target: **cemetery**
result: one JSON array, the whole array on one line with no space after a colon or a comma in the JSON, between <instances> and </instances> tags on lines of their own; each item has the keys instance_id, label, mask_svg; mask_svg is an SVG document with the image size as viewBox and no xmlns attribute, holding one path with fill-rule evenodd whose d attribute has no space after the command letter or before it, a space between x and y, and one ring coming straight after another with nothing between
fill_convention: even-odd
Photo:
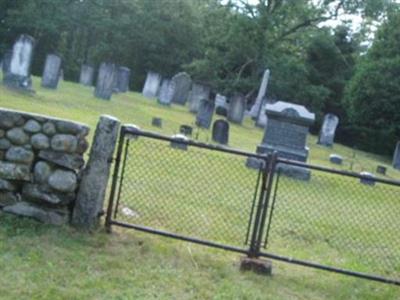
<instances>
[{"instance_id":1,"label":"cemetery","mask_svg":"<svg viewBox=\"0 0 400 300\"><path fill-rule=\"evenodd\" d=\"M263 299L266 294L275 299L299 298L330 298L395 299L399 296L400 276L399 244L400 144L393 128L380 135L378 129L361 127L359 111L346 97L357 90L352 84L343 91L344 102L332 104L333 93L327 93L323 105L316 102L326 92L316 89L307 94L303 88L289 92L296 79L285 85L275 61L252 70L255 58L227 72L228 61L218 72L203 69L206 61L168 66L169 61L131 65L117 47L115 56L95 52L98 58L74 60L74 69L64 47L43 53L42 39L28 31L14 37L12 42L0 46L0 266L3 275L0 281L0 298L4 295L6 299L111 298L246 298ZM378 150L366 133L370 133L382 142L382 150ZM211 60L217 53L210 51L204 57ZM353 106L344 114L343 105Z\"/></svg>"}]
</instances>

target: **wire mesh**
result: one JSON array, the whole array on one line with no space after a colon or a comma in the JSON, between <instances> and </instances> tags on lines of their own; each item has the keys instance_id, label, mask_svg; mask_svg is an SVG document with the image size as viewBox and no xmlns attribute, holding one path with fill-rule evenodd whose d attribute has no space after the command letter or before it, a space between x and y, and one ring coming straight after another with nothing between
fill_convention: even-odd
<instances>
[{"instance_id":1,"label":"wire mesh","mask_svg":"<svg viewBox=\"0 0 400 300\"><path fill-rule=\"evenodd\" d=\"M247 157L187 145L187 150L171 147L170 142L141 136L137 139L130 140L122 157L126 157L121 175L118 205L115 218L124 222L158 229L173 233L235 246L244 246L249 229L250 219L253 213L253 205L259 194L259 171L245 167Z\"/></svg>"},{"instance_id":2,"label":"wire mesh","mask_svg":"<svg viewBox=\"0 0 400 300\"><path fill-rule=\"evenodd\" d=\"M350 177L317 170L311 170L311 177L309 181L297 180L286 176L278 171L274 184L274 195L271 200L269 208L270 220L268 238L265 242L267 252L332 266L396 279L400 279L400 235L398 234L400 226L400 187L370 180Z\"/></svg>"}]
</instances>

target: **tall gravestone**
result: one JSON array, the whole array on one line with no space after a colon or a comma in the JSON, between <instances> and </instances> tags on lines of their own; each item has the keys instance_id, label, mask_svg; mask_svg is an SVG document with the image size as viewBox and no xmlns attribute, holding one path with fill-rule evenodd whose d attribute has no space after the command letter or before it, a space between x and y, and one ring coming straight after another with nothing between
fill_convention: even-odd
<instances>
[{"instance_id":1,"label":"tall gravestone","mask_svg":"<svg viewBox=\"0 0 400 300\"><path fill-rule=\"evenodd\" d=\"M94 93L95 97L98 98L106 100L110 100L113 92L114 84L114 78L116 74L115 67L115 65L111 63L102 63L99 69L97 81L96 86Z\"/></svg>"},{"instance_id":2,"label":"tall gravestone","mask_svg":"<svg viewBox=\"0 0 400 300\"><path fill-rule=\"evenodd\" d=\"M265 98L269 79L270 75L270 70L266 69L264 72L261 84L254 104L251 109L250 114L253 119L257 120L261 112L262 107L265 103Z\"/></svg>"},{"instance_id":3,"label":"tall gravestone","mask_svg":"<svg viewBox=\"0 0 400 300\"><path fill-rule=\"evenodd\" d=\"M204 128L209 129L212 119L214 111L215 105L216 104L212 101L207 99L202 99L200 102L199 108L196 117L196 125L202 128Z\"/></svg>"},{"instance_id":4,"label":"tall gravestone","mask_svg":"<svg viewBox=\"0 0 400 300\"><path fill-rule=\"evenodd\" d=\"M147 98L154 98L157 96L160 86L161 81L161 77L162 76L157 73L149 71L147 74L146 80L142 91L143 96Z\"/></svg>"},{"instance_id":5,"label":"tall gravestone","mask_svg":"<svg viewBox=\"0 0 400 300\"><path fill-rule=\"evenodd\" d=\"M9 67L7 71L3 76L3 83L7 86L18 89L25 90L31 90L32 86L32 83L30 75L30 69L33 53L35 41L31 36L27 35L21 35L17 40L13 46Z\"/></svg>"},{"instance_id":6,"label":"tall gravestone","mask_svg":"<svg viewBox=\"0 0 400 300\"><path fill-rule=\"evenodd\" d=\"M191 86L192 82L190 77L187 73L183 72L181 72L175 75L174 75L171 81L172 85L174 88L172 99L172 102L181 105L185 105L188 99L189 93Z\"/></svg>"},{"instance_id":7,"label":"tall gravestone","mask_svg":"<svg viewBox=\"0 0 400 300\"><path fill-rule=\"evenodd\" d=\"M84 64L81 67L80 75L80 79L79 80L80 84L87 86L93 86L94 72L94 67L90 65Z\"/></svg>"},{"instance_id":8,"label":"tall gravestone","mask_svg":"<svg viewBox=\"0 0 400 300\"><path fill-rule=\"evenodd\" d=\"M261 145L257 146L257 153L262 154L270 154L276 151L281 158L299 161L306 162L308 157L309 151L306 145L306 142L309 128L315 120L315 114L310 112L303 106L281 101L275 103L266 105L266 112L268 120ZM310 178L310 171L306 169L290 165L280 164L277 168L285 174L298 179L307 180ZM259 167L257 159L249 158L246 164L250 167Z\"/></svg>"},{"instance_id":9,"label":"tall gravestone","mask_svg":"<svg viewBox=\"0 0 400 300\"><path fill-rule=\"evenodd\" d=\"M334 142L335 132L339 122L339 118L336 115L329 113L324 116L324 118L323 122L319 135L318 144L320 144L326 146L332 146Z\"/></svg>"},{"instance_id":10,"label":"tall gravestone","mask_svg":"<svg viewBox=\"0 0 400 300\"><path fill-rule=\"evenodd\" d=\"M213 125L212 132L212 140L220 144L227 145L229 140L229 124L227 121L220 119L221 120L216 120Z\"/></svg>"},{"instance_id":11,"label":"tall gravestone","mask_svg":"<svg viewBox=\"0 0 400 300\"><path fill-rule=\"evenodd\" d=\"M118 69L117 76L117 86L118 92L123 93L128 92L129 90L129 84L131 75L131 71L129 68L122 66L121 65Z\"/></svg>"},{"instance_id":12,"label":"tall gravestone","mask_svg":"<svg viewBox=\"0 0 400 300\"><path fill-rule=\"evenodd\" d=\"M234 123L241 124L243 121L244 116L246 107L245 98L243 95L239 94L235 94L231 99L229 104L228 115L228 120Z\"/></svg>"},{"instance_id":13,"label":"tall gravestone","mask_svg":"<svg viewBox=\"0 0 400 300\"><path fill-rule=\"evenodd\" d=\"M163 105L169 105L171 104L174 88L170 85L172 85L172 83L170 79L163 79L158 97L158 102Z\"/></svg>"},{"instance_id":14,"label":"tall gravestone","mask_svg":"<svg viewBox=\"0 0 400 300\"><path fill-rule=\"evenodd\" d=\"M193 113L197 113L200 105L200 101L203 99L209 99L210 93L210 87L207 86L202 84L197 83L193 83L192 88L189 99L189 111Z\"/></svg>"},{"instance_id":15,"label":"tall gravestone","mask_svg":"<svg viewBox=\"0 0 400 300\"><path fill-rule=\"evenodd\" d=\"M41 86L47 88L55 89L57 88L60 77L61 65L62 61L60 57L54 54L49 54L46 58L42 79Z\"/></svg>"},{"instance_id":16,"label":"tall gravestone","mask_svg":"<svg viewBox=\"0 0 400 300\"><path fill-rule=\"evenodd\" d=\"M396 145L395 152L394 150L393 160L392 162L393 168L400 170L400 141L398 141Z\"/></svg>"}]
</instances>

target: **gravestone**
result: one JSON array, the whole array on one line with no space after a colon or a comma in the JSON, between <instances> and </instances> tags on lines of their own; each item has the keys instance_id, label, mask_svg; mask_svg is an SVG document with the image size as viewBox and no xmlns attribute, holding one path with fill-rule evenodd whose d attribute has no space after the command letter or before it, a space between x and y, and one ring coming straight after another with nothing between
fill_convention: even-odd
<instances>
[{"instance_id":1,"label":"gravestone","mask_svg":"<svg viewBox=\"0 0 400 300\"><path fill-rule=\"evenodd\" d=\"M93 86L94 71L94 67L90 65L84 64L81 67L80 75L80 79L79 80L80 84L87 86Z\"/></svg>"},{"instance_id":2,"label":"gravestone","mask_svg":"<svg viewBox=\"0 0 400 300\"><path fill-rule=\"evenodd\" d=\"M146 80L142 91L143 96L147 98L155 98L157 95L160 87L161 77L159 74L151 71L150 70L147 74Z\"/></svg>"},{"instance_id":3,"label":"gravestone","mask_svg":"<svg viewBox=\"0 0 400 300\"><path fill-rule=\"evenodd\" d=\"M303 106L281 101L275 103L266 105L266 112L268 121L261 144L257 148L257 154L270 154L276 151L279 157L286 159L306 162L308 157L308 149L306 143L309 126L312 125L315 119L315 114L311 113ZM288 176L303 180L310 180L310 170L299 167L283 164L278 164L277 168L284 174ZM261 163L255 158L249 158L247 162L247 167L259 168Z\"/></svg>"},{"instance_id":4,"label":"gravestone","mask_svg":"<svg viewBox=\"0 0 400 300\"><path fill-rule=\"evenodd\" d=\"M371 173L363 171L359 174L363 177L360 178L360 183L367 185L374 186L375 184L375 176Z\"/></svg>"},{"instance_id":5,"label":"gravestone","mask_svg":"<svg viewBox=\"0 0 400 300\"><path fill-rule=\"evenodd\" d=\"M162 128L162 119L160 118L155 117L153 118L152 119L152 126Z\"/></svg>"},{"instance_id":6,"label":"gravestone","mask_svg":"<svg viewBox=\"0 0 400 300\"><path fill-rule=\"evenodd\" d=\"M331 154L329 157L330 162L336 164L341 165L343 161L343 157L337 154Z\"/></svg>"},{"instance_id":7,"label":"gravestone","mask_svg":"<svg viewBox=\"0 0 400 300\"><path fill-rule=\"evenodd\" d=\"M216 115L227 117L228 113L228 111L225 107L219 106L216 109Z\"/></svg>"},{"instance_id":8,"label":"gravestone","mask_svg":"<svg viewBox=\"0 0 400 300\"><path fill-rule=\"evenodd\" d=\"M3 75L3 83L7 86L13 88L24 90L31 91L32 85L30 74L30 69L35 41L31 36L27 35L21 35L14 44L10 60L9 67L6 66L6 71Z\"/></svg>"},{"instance_id":9,"label":"gravestone","mask_svg":"<svg viewBox=\"0 0 400 300\"><path fill-rule=\"evenodd\" d=\"M129 85L131 73L131 70L128 68L123 66L119 66L117 71L117 75L116 78L117 78L116 82L116 86L115 86L119 93L125 93L129 91Z\"/></svg>"},{"instance_id":10,"label":"gravestone","mask_svg":"<svg viewBox=\"0 0 400 300\"><path fill-rule=\"evenodd\" d=\"M212 140L220 144L227 145L229 140L229 124L227 121L220 119L221 120L216 120L213 125L212 132Z\"/></svg>"},{"instance_id":11,"label":"gravestone","mask_svg":"<svg viewBox=\"0 0 400 300\"><path fill-rule=\"evenodd\" d=\"M162 104L163 105L170 105L171 103L174 90L172 83L170 79L163 79L158 97L158 103Z\"/></svg>"},{"instance_id":12,"label":"gravestone","mask_svg":"<svg viewBox=\"0 0 400 300\"><path fill-rule=\"evenodd\" d=\"M179 72L181 73L175 74L171 80L172 87L174 88L173 91L172 102L181 105L185 105L188 99L189 93L191 86L192 81L190 77L187 73L183 72Z\"/></svg>"},{"instance_id":13,"label":"gravestone","mask_svg":"<svg viewBox=\"0 0 400 300\"><path fill-rule=\"evenodd\" d=\"M114 82L114 77L116 76L115 65L111 63L102 63L99 69L97 81L96 86L94 93L95 97L98 98L106 100L110 100L113 92Z\"/></svg>"},{"instance_id":14,"label":"gravestone","mask_svg":"<svg viewBox=\"0 0 400 300\"><path fill-rule=\"evenodd\" d=\"M398 169L400 170L400 141L398 142L397 142L395 150L393 157L393 161L392 162L393 168Z\"/></svg>"},{"instance_id":15,"label":"gravestone","mask_svg":"<svg viewBox=\"0 0 400 300\"><path fill-rule=\"evenodd\" d=\"M45 66L43 72L41 86L46 88L55 89L57 88L60 77L61 65L62 61L60 57L54 54L48 54L46 58Z\"/></svg>"},{"instance_id":16,"label":"gravestone","mask_svg":"<svg viewBox=\"0 0 400 300\"><path fill-rule=\"evenodd\" d=\"M204 128L209 129L212 119L215 106L215 104L213 101L205 99L201 99L199 107L196 117L196 125L202 128Z\"/></svg>"},{"instance_id":17,"label":"gravestone","mask_svg":"<svg viewBox=\"0 0 400 300\"><path fill-rule=\"evenodd\" d=\"M228 109L229 105L228 107L227 99L226 97L220 94L216 94L215 99L215 104L216 108L221 107L226 108L224 109Z\"/></svg>"},{"instance_id":18,"label":"gravestone","mask_svg":"<svg viewBox=\"0 0 400 300\"><path fill-rule=\"evenodd\" d=\"M172 140L173 139L170 143L170 147L177 149L186 151L188 148L188 146L186 142L189 140L185 135L181 134L176 134L172 136Z\"/></svg>"},{"instance_id":19,"label":"gravestone","mask_svg":"<svg viewBox=\"0 0 400 300\"><path fill-rule=\"evenodd\" d=\"M193 83L192 88L189 99L189 111L193 113L197 113L199 109L201 99L209 99L210 93L210 87L197 83Z\"/></svg>"},{"instance_id":20,"label":"gravestone","mask_svg":"<svg viewBox=\"0 0 400 300\"><path fill-rule=\"evenodd\" d=\"M182 134L184 134L186 136L192 136L193 132L193 127L192 127L188 125L181 125L180 128L179 132Z\"/></svg>"},{"instance_id":21,"label":"gravestone","mask_svg":"<svg viewBox=\"0 0 400 300\"><path fill-rule=\"evenodd\" d=\"M260 109L260 112L256 120L256 124L255 122L256 127L263 128L266 126L268 118L267 119L266 109L266 105L268 104L275 103L270 100L266 98L262 100L264 101L263 102L262 105Z\"/></svg>"},{"instance_id":22,"label":"gravestone","mask_svg":"<svg viewBox=\"0 0 400 300\"><path fill-rule=\"evenodd\" d=\"M264 106L266 97L265 99L269 79L270 75L270 70L266 69L264 72L261 84L254 104L251 109L250 113L251 117L256 121L261 113L261 108Z\"/></svg>"},{"instance_id":23,"label":"gravestone","mask_svg":"<svg viewBox=\"0 0 400 300\"><path fill-rule=\"evenodd\" d=\"M339 121L339 119L336 115L329 113L324 116L324 118L323 123L320 132L319 136L318 143L319 144L326 146L332 146L334 142L334 138L336 129Z\"/></svg>"},{"instance_id":24,"label":"gravestone","mask_svg":"<svg viewBox=\"0 0 400 300\"><path fill-rule=\"evenodd\" d=\"M378 174L386 175L387 168L385 166L379 165L378 164L376 171Z\"/></svg>"},{"instance_id":25,"label":"gravestone","mask_svg":"<svg viewBox=\"0 0 400 300\"><path fill-rule=\"evenodd\" d=\"M228 117L227 115L228 120L234 123L241 124L243 121L245 111L246 107L245 98L243 95L239 94L235 94L230 100L228 112Z\"/></svg>"}]
</instances>

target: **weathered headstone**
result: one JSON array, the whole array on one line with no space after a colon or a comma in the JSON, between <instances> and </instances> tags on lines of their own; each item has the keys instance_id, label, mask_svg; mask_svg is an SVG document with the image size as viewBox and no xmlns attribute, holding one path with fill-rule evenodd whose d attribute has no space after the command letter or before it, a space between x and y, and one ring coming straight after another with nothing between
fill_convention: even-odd
<instances>
[{"instance_id":1,"label":"weathered headstone","mask_svg":"<svg viewBox=\"0 0 400 300\"><path fill-rule=\"evenodd\" d=\"M262 106L265 104L265 99L270 73L269 69L266 69L263 74L262 82L261 82L257 96L254 104L251 109L250 114L252 118L256 120L260 114Z\"/></svg>"},{"instance_id":2,"label":"weathered headstone","mask_svg":"<svg viewBox=\"0 0 400 300\"><path fill-rule=\"evenodd\" d=\"M215 102L206 99L202 99L200 102L199 108L196 117L196 125L202 128L206 128L207 129L210 127L214 111L215 106Z\"/></svg>"},{"instance_id":3,"label":"weathered headstone","mask_svg":"<svg viewBox=\"0 0 400 300\"><path fill-rule=\"evenodd\" d=\"M230 100L228 112L228 117L227 115L228 120L234 123L241 124L243 121L246 105L244 96L240 94L235 94Z\"/></svg>"},{"instance_id":4,"label":"weathered headstone","mask_svg":"<svg viewBox=\"0 0 400 300\"><path fill-rule=\"evenodd\" d=\"M158 102L163 105L170 105L171 103L174 89L173 87L170 79L163 79L158 97Z\"/></svg>"},{"instance_id":5,"label":"weathered headstone","mask_svg":"<svg viewBox=\"0 0 400 300\"><path fill-rule=\"evenodd\" d=\"M62 61L60 57L58 55L52 54L48 54L46 58L46 60L43 73L42 78L41 86L47 88L55 89L57 88L60 76L61 66Z\"/></svg>"},{"instance_id":6,"label":"weathered headstone","mask_svg":"<svg viewBox=\"0 0 400 300\"><path fill-rule=\"evenodd\" d=\"M193 127L192 127L188 125L181 125L179 131L182 134L186 136L192 136L193 132Z\"/></svg>"},{"instance_id":7,"label":"weathered headstone","mask_svg":"<svg viewBox=\"0 0 400 300\"><path fill-rule=\"evenodd\" d=\"M341 165L343 161L343 157L337 154L331 154L329 157L329 159L331 163Z\"/></svg>"},{"instance_id":8,"label":"weathered headstone","mask_svg":"<svg viewBox=\"0 0 400 300\"><path fill-rule=\"evenodd\" d=\"M146 79L142 92L143 96L147 98L154 98L157 96L160 86L161 79L161 75L151 71L147 73L147 75Z\"/></svg>"},{"instance_id":9,"label":"weathered headstone","mask_svg":"<svg viewBox=\"0 0 400 300\"><path fill-rule=\"evenodd\" d=\"M359 174L363 177L360 178L360 183L367 185L374 186L375 184L375 177L372 173L364 171Z\"/></svg>"},{"instance_id":10,"label":"weathered headstone","mask_svg":"<svg viewBox=\"0 0 400 300\"><path fill-rule=\"evenodd\" d=\"M93 86L94 71L94 67L90 65L84 64L81 66L80 77L79 81L82 85L89 86Z\"/></svg>"},{"instance_id":11,"label":"weathered headstone","mask_svg":"<svg viewBox=\"0 0 400 300\"><path fill-rule=\"evenodd\" d=\"M123 66L119 66L117 71L116 89L117 89L119 93L124 93L129 91L129 85L131 73L131 70L128 68Z\"/></svg>"},{"instance_id":12,"label":"weathered headstone","mask_svg":"<svg viewBox=\"0 0 400 300\"><path fill-rule=\"evenodd\" d=\"M379 165L378 165L376 169L376 172L379 174L386 175L387 168L385 166Z\"/></svg>"},{"instance_id":13,"label":"weathered headstone","mask_svg":"<svg viewBox=\"0 0 400 300\"><path fill-rule=\"evenodd\" d=\"M318 144L320 144L326 146L332 146L334 142L334 138L336 129L339 122L339 118L333 114L329 113L324 116L324 118L323 122L319 135Z\"/></svg>"},{"instance_id":14,"label":"weathered headstone","mask_svg":"<svg viewBox=\"0 0 400 300\"><path fill-rule=\"evenodd\" d=\"M185 135L181 134L176 134L172 136L172 140L173 139L170 143L170 147L177 149L186 151L188 148L188 146L186 142L189 140Z\"/></svg>"},{"instance_id":15,"label":"weathered headstone","mask_svg":"<svg viewBox=\"0 0 400 300\"><path fill-rule=\"evenodd\" d=\"M216 120L213 125L212 132L212 140L220 144L227 145L229 140L229 124L227 121L220 119L221 120Z\"/></svg>"},{"instance_id":16,"label":"weathered headstone","mask_svg":"<svg viewBox=\"0 0 400 300\"><path fill-rule=\"evenodd\" d=\"M162 128L162 119L157 117L153 117L155 118L152 118L152 126Z\"/></svg>"},{"instance_id":17,"label":"weathered headstone","mask_svg":"<svg viewBox=\"0 0 400 300\"><path fill-rule=\"evenodd\" d=\"M172 98L172 102L181 105L185 105L188 99L189 93L191 86L192 82L190 77L187 73L183 72L181 72L175 75L174 75L170 82L173 84L174 90Z\"/></svg>"},{"instance_id":18,"label":"weathered headstone","mask_svg":"<svg viewBox=\"0 0 400 300\"><path fill-rule=\"evenodd\" d=\"M189 111L193 113L197 113L199 109L201 99L209 99L210 93L210 87L207 86L202 84L197 83L193 83L192 88L189 99Z\"/></svg>"},{"instance_id":19,"label":"weathered headstone","mask_svg":"<svg viewBox=\"0 0 400 300\"><path fill-rule=\"evenodd\" d=\"M35 41L31 36L25 35L21 35L14 44L10 61L9 68L3 76L3 83L8 86L12 88L20 89L25 90L31 90L32 86L32 83L30 75L30 69Z\"/></svg>"},{"instance_id":20,"label":"weathered headstone","mask_svg":"<svg viewBox=\"0 0 400 300\"><path fill-rule=\"evenodd\" d=\"M257 153L262 154L270 154L276 151L279 157L303 162L307 161L309 151L306 145L306 141L309 127L315 120L315 114L311 113L303 106L281 101L275 103L266 105L266 112L268 121L263 138L262 144L257 147ZM310 177L310 170L290 165L280 164L278 166L282 173L295 178L307 181ZM254 163L254 158L249 158L247 164L250 167L257 167L257 163Z\"/></svg>"},{"instance_id":21,"label":"weathered headstone","mask_svg":"<svg viewBox=\"0 0 400 300\"><path fill-rule=\"evenodd\" d=\"M95 97L101 99L110 100L113 92L115 72L115 65L111 63L102 63L99 69L97 83L96 82L96 87L94 93Z\"/></svg>"},{"instance_id":22,"label":"weathered headstone","mask_svg":"<svg viewBox=\"0 0 400 300\"><path fill-rule=\"evenodd\" d=\"M220 94L216 94L215 99L215 104L216 108L221 107L225 107L223 108L228 109L229 106L227 102L227 98L224 96Z\"/></svg>"},{"instance_id":23,"label":"weathered headstone","mask_svg":"<svg viewBox=\"0 0 400 300\"><path fill-rule=\"evenodd\" d=\"M400 141L398 141L396 145L395 151L394 152L392 164L393 168L398 169L400 170Z\"/></svg>"},{"instance_id":24,"label":"weathered headstone","mask_svg":"<svg viewBox=\"0 0 400 300\"><path fill-rule=\"evenodd\" d=\"M89 160L86 167L83 172L75 206L73 211L72 222L75 225L85 229L91 229L97 225L103 209L104 201L111 167L111 163L117 140L120 123L117 119L103 114L98 122L89 156Z\"/></svg>"}]
</instances>

